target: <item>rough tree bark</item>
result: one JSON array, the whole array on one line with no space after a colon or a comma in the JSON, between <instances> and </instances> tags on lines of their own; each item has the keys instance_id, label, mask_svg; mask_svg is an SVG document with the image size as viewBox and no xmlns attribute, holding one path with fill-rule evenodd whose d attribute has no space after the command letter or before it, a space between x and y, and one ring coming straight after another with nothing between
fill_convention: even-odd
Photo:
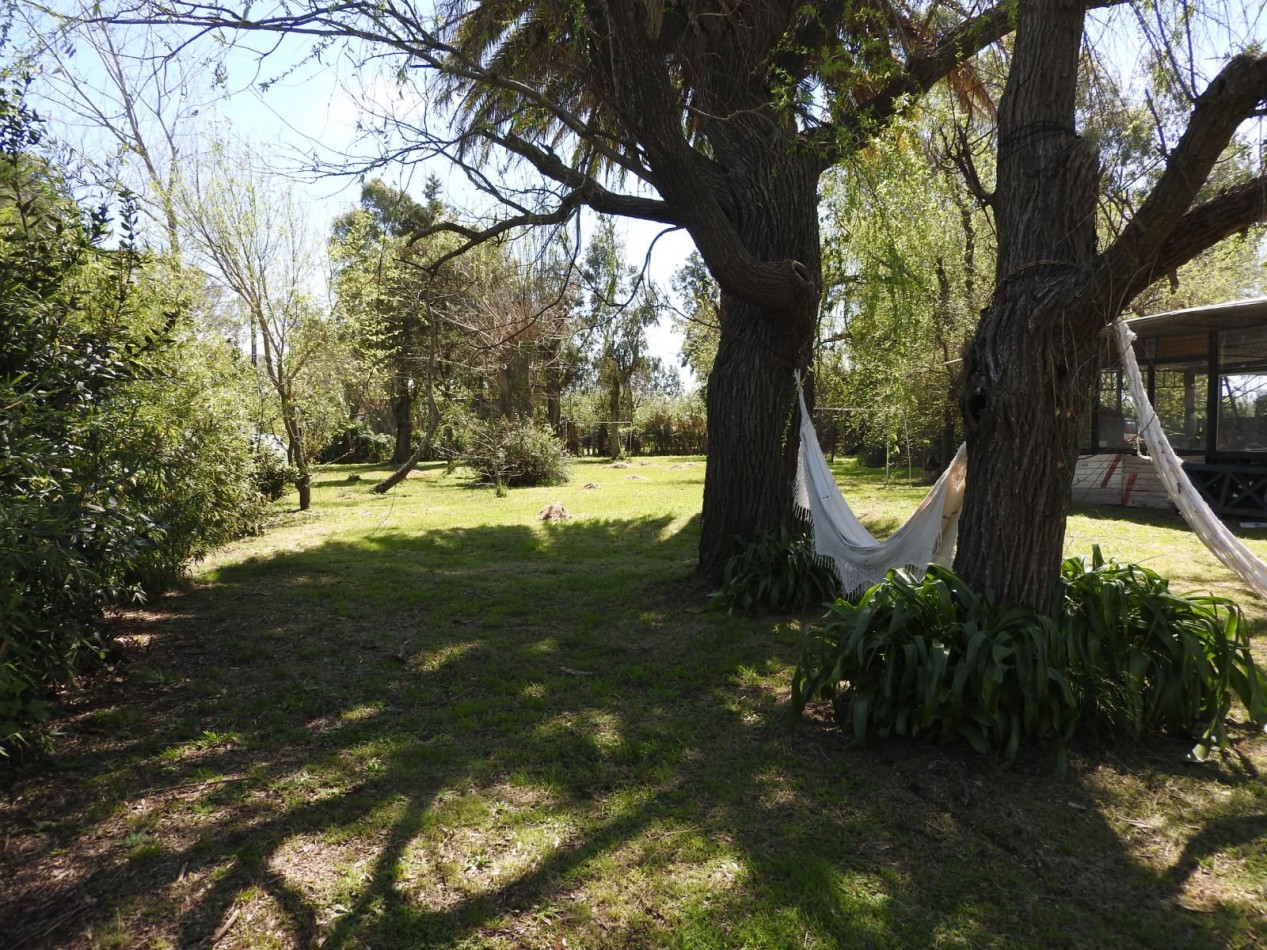
<instances>
[{"instance_id":1,"label":"rough tree bark","mask_svg":"<svg viewBox=\"0 0 1267 950\"><path fill-rule=\"evenodd\" d=\"M1197 100L1186 130L1151 194L1113 244L1097 255L1094 221L1098 174L1096 158L1074 127L1077 74L1084 22L1083 6L1070 0L1031 0L1020 5L1012 65L999 113L998 175L994 201L999 246L994 297L966 354L962 401L970 468L955 568L975 588L994 591L1002 601L1048 608L1058 574L1082 424L1092 392L1099 335L1151 281L1263 216L1267 208L1263 176L1193 206L1198 192L1241 121L1258 108L1267 92L1267 57L1235 56Z\"/></svg>"},{"instance_id":2,"label":"rough tree bark","mask_svg":"<svg viewBox=\"0 0 1267 950\"><path fill-rule=\"evenodd\" d=\"M389 463L400 466L412 455L414 398L412 380L402 378L397 384L397 395L392 407L396 433L396 443Z\"/></svg>"},{"instance_id":3,"label":"rough tree bark","mask_svg":"<svg viewBox=\"0 0 1267 950\"><path fill-rule=\"evenodd\" d=\"M956 570L974 587L994 590L1006 601L1045 606L1061 557L1081 420L1094 370L1095 332L1104 319L1086 307L1085 289L1095 258L1096 159L1074 131L1074 110L1084 13L1080 4L1041 2L1022 6L1013 63L999 110L998 182L995 194L998 247L995 295L966 354L963 411L971 470L962 516Z\"/></svg>"},{"instance_id":4,"label":"rough tree bark","mask_svg":"<svg viewBox=\"0 0 1267 950\"><path fill-rule=\"evenodd\" d=\"M727 559L735 552L736 539L792 524L792 485L795 475L799 436L792 420L795 402L793 371L807 368L813 342L818 300L815 293L806 293L782 308L756 306L722 289L719 348L707 385L707 433L709 457L706 470L699 569L713 583L719 582ZM764 259L783 257L798 261L815 289L821 280L817 202L817 170L809 159L786 155L779 172L769 170L741 186L762 200L751 205L741 233L750 253Z\"/></svg>"}]
</instances>

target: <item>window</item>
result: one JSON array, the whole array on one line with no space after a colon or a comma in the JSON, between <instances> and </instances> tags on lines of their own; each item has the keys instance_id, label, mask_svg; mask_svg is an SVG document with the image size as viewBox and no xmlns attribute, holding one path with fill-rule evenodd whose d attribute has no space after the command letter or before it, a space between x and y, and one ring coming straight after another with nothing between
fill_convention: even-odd
<instances>
[{"instance_id":1,"label":"window","mask_svg":"<svg viewBox=\"0 0 1267 950\"><path fill-rule=\"evenodd\" d=\"M1153 369L1153 404L1162 428L1173 448L1180 453L1204 450L1207 420L1208 361L1202 360L1198 362L1170 363L1157 363Z\"/></svg>"},{"instance_id":2,"label":"window","mask_svg":"<svg viewBox=\"0 0 1267 950\"><path fill-rule=\"evenodd\" d=\"M1133 445L1137 429L1134 402L1125 384L1120 369L1103 369L1100 374L1100 382L1095 411L1095 429L1093 446L1098 450L1115 450L1124 449Z\"/></svg>"},{"instance_id":3,"label":"window","mask_svg":"<svg viewBox=\"0 0 1267 950\"><path fill-rule=\"evenodd\" d=\"M1217 436L1216 447L1218 452L1241 453L1267 453L1267 328L1251 328L1220 333L1220 367Z\"/></svg>"}]
</instances>

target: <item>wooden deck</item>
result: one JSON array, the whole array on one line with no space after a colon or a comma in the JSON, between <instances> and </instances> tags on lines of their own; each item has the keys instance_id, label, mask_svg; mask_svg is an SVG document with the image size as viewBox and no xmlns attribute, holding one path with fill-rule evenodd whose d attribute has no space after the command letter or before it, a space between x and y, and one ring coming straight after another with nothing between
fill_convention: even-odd
<instances>
[{"instance_id":1,"label":"wooden deck","mask_svg":"<svg viewBox=\"0 0 1267 950\"><path fill-rule=\"evenodd\" d=\"M1072 497L1075 503L1175 510L1150 460L1131 453L1104 453L1080 457L1075 473ZM1247 516L1259 519L1267 518L1267 466L1236 464L1212 464L1189 462L1183 466L1192 482L1216 514L1223 516Z\"/></svg>"},{"instance_id":2,"label":"wooden deck","mask_svg":"<svg viewBox=\"0 0 1267 950\"><path fill-rule=\"evenodd\" d=\"M1131 453L1107 453L1080 457L1076 468L1072 496L1073 502L1095 505L1173 509L1165 488L1150 460Z\"/></svg>"}]
</instances>

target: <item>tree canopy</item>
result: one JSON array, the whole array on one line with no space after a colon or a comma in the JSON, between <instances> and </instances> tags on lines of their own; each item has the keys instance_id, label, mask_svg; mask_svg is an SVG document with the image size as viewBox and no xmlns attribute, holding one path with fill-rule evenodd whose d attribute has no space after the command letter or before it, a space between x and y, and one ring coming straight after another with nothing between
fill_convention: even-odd
<instances>
[{"instance_id":1,"label":"tree canopy","mask_svg":"<svg viewBox=\"0 0 1267 950\"><path fill-rule=\"evenodd\" d=\"M1060 449L1036 462L1049 503L1033 506L1028 517L1063 526L1071 435L1031 421L1034 413L1073 426L1090 386L1083 369L1097 332L1157 280L1262 216L1263 177L1252 163L1226 173L1220 162L1239 127L1263 102L1264 60L1256 52L1237 53L1203 89L1190 39L1201 16L1184 4L1061 4L1059 14L1044 0L984 5L707 0L615 4L606 0L450 0L433 8L357 0L332 6L307 2L228 6L185 0L140 0L103 9L101 17L119 24L160 24L218 37L263 32L306 44L313 65L336 53L392 83L398 98L384 119L381 163L449 160L497 204L488 221L438 220L415 235L448 232L456 241L432 265L528 227L564 223L582 207L685 229L718 291L716 352L707 383L710 460L703 509L699 568L716 580L737 538L792 521L792 373L810 366L825 288L818 197L826 173L850 176L848 160L875 146L939 82L960 114L989 116L995 76L1007 75L997 126L997 173L992 179L964 152L958 154L973 199L987 207L999 240L993 301L965 363L964 426L985 470L968 502L973 524L996 521L979 499L1007 491L1004 472L1027 470L1020 442L992 442L995 433L1026 428ZM1096 122L1108 86L1079 81L1097 68L1097 52L1087 44L1087 10L1118 6L1155 45L1149 62L1155 91L1121 108L1113 122ZM968 578L1033 603L1057 570L1050 536L1030 558L1002 557L969 530L961 554ZM1102 159L1111 167L1109 201L1096 202ZM1012 350L1000 341L1022 332L1028 326L1030 345ZM1042 302L1069 291L1057 314ZM1066 392L1049 406L1036 392ZM1096 247L1098 220L1107 227L1104 247ZM1059 158L1042 151L1059 140Z\"/></svg>"}]
</instances>

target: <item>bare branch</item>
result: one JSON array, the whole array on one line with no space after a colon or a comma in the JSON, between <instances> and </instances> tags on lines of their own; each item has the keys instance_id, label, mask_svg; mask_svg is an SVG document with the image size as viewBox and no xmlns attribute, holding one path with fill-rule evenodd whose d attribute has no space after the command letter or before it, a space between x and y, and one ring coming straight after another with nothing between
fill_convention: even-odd
<instances>
[{"instance_id":1,"label":"bare branch","mask_svg":"<svg viewBox=\"0 0 1267 950\"><path fill-rule=\"evenodd\" d=\"M1230 188L1191 209L1181 217L1152 258L1124 278L1114 289L1114 294L1127 303L1159 278L1172 272L1223 240L1267 220L1267 172L1235 187Z\"/></svg>"},{"instance_id":2,"label":"bare branch","mask_svg":"<svg viewBox=\"0 0 1267 950\"><path fill-rule=\"evenodd\" d=\"M1254 114L1267 98L1267 55L1240 54L1232 59L1197 99L1183 136L1175 147L1160 180L1129 223L1124 228L1120 237L1099 258L1096 277L1098 291L1112 296L1136 284L1139 273L1162 273L1169 268L1158 268L1158 260L1164 246L1179 247L1187 243L1179 231L1185 221L1201 220L1188 218L1190 205L1241 122ZM1229 206L1248 210L1254 206L1248 195L1242 194L1239 203L1228 198ZM1253 219L1235 222L1225 233L1233 233L1252 223Z\"/></svg>"}]
</instances>

